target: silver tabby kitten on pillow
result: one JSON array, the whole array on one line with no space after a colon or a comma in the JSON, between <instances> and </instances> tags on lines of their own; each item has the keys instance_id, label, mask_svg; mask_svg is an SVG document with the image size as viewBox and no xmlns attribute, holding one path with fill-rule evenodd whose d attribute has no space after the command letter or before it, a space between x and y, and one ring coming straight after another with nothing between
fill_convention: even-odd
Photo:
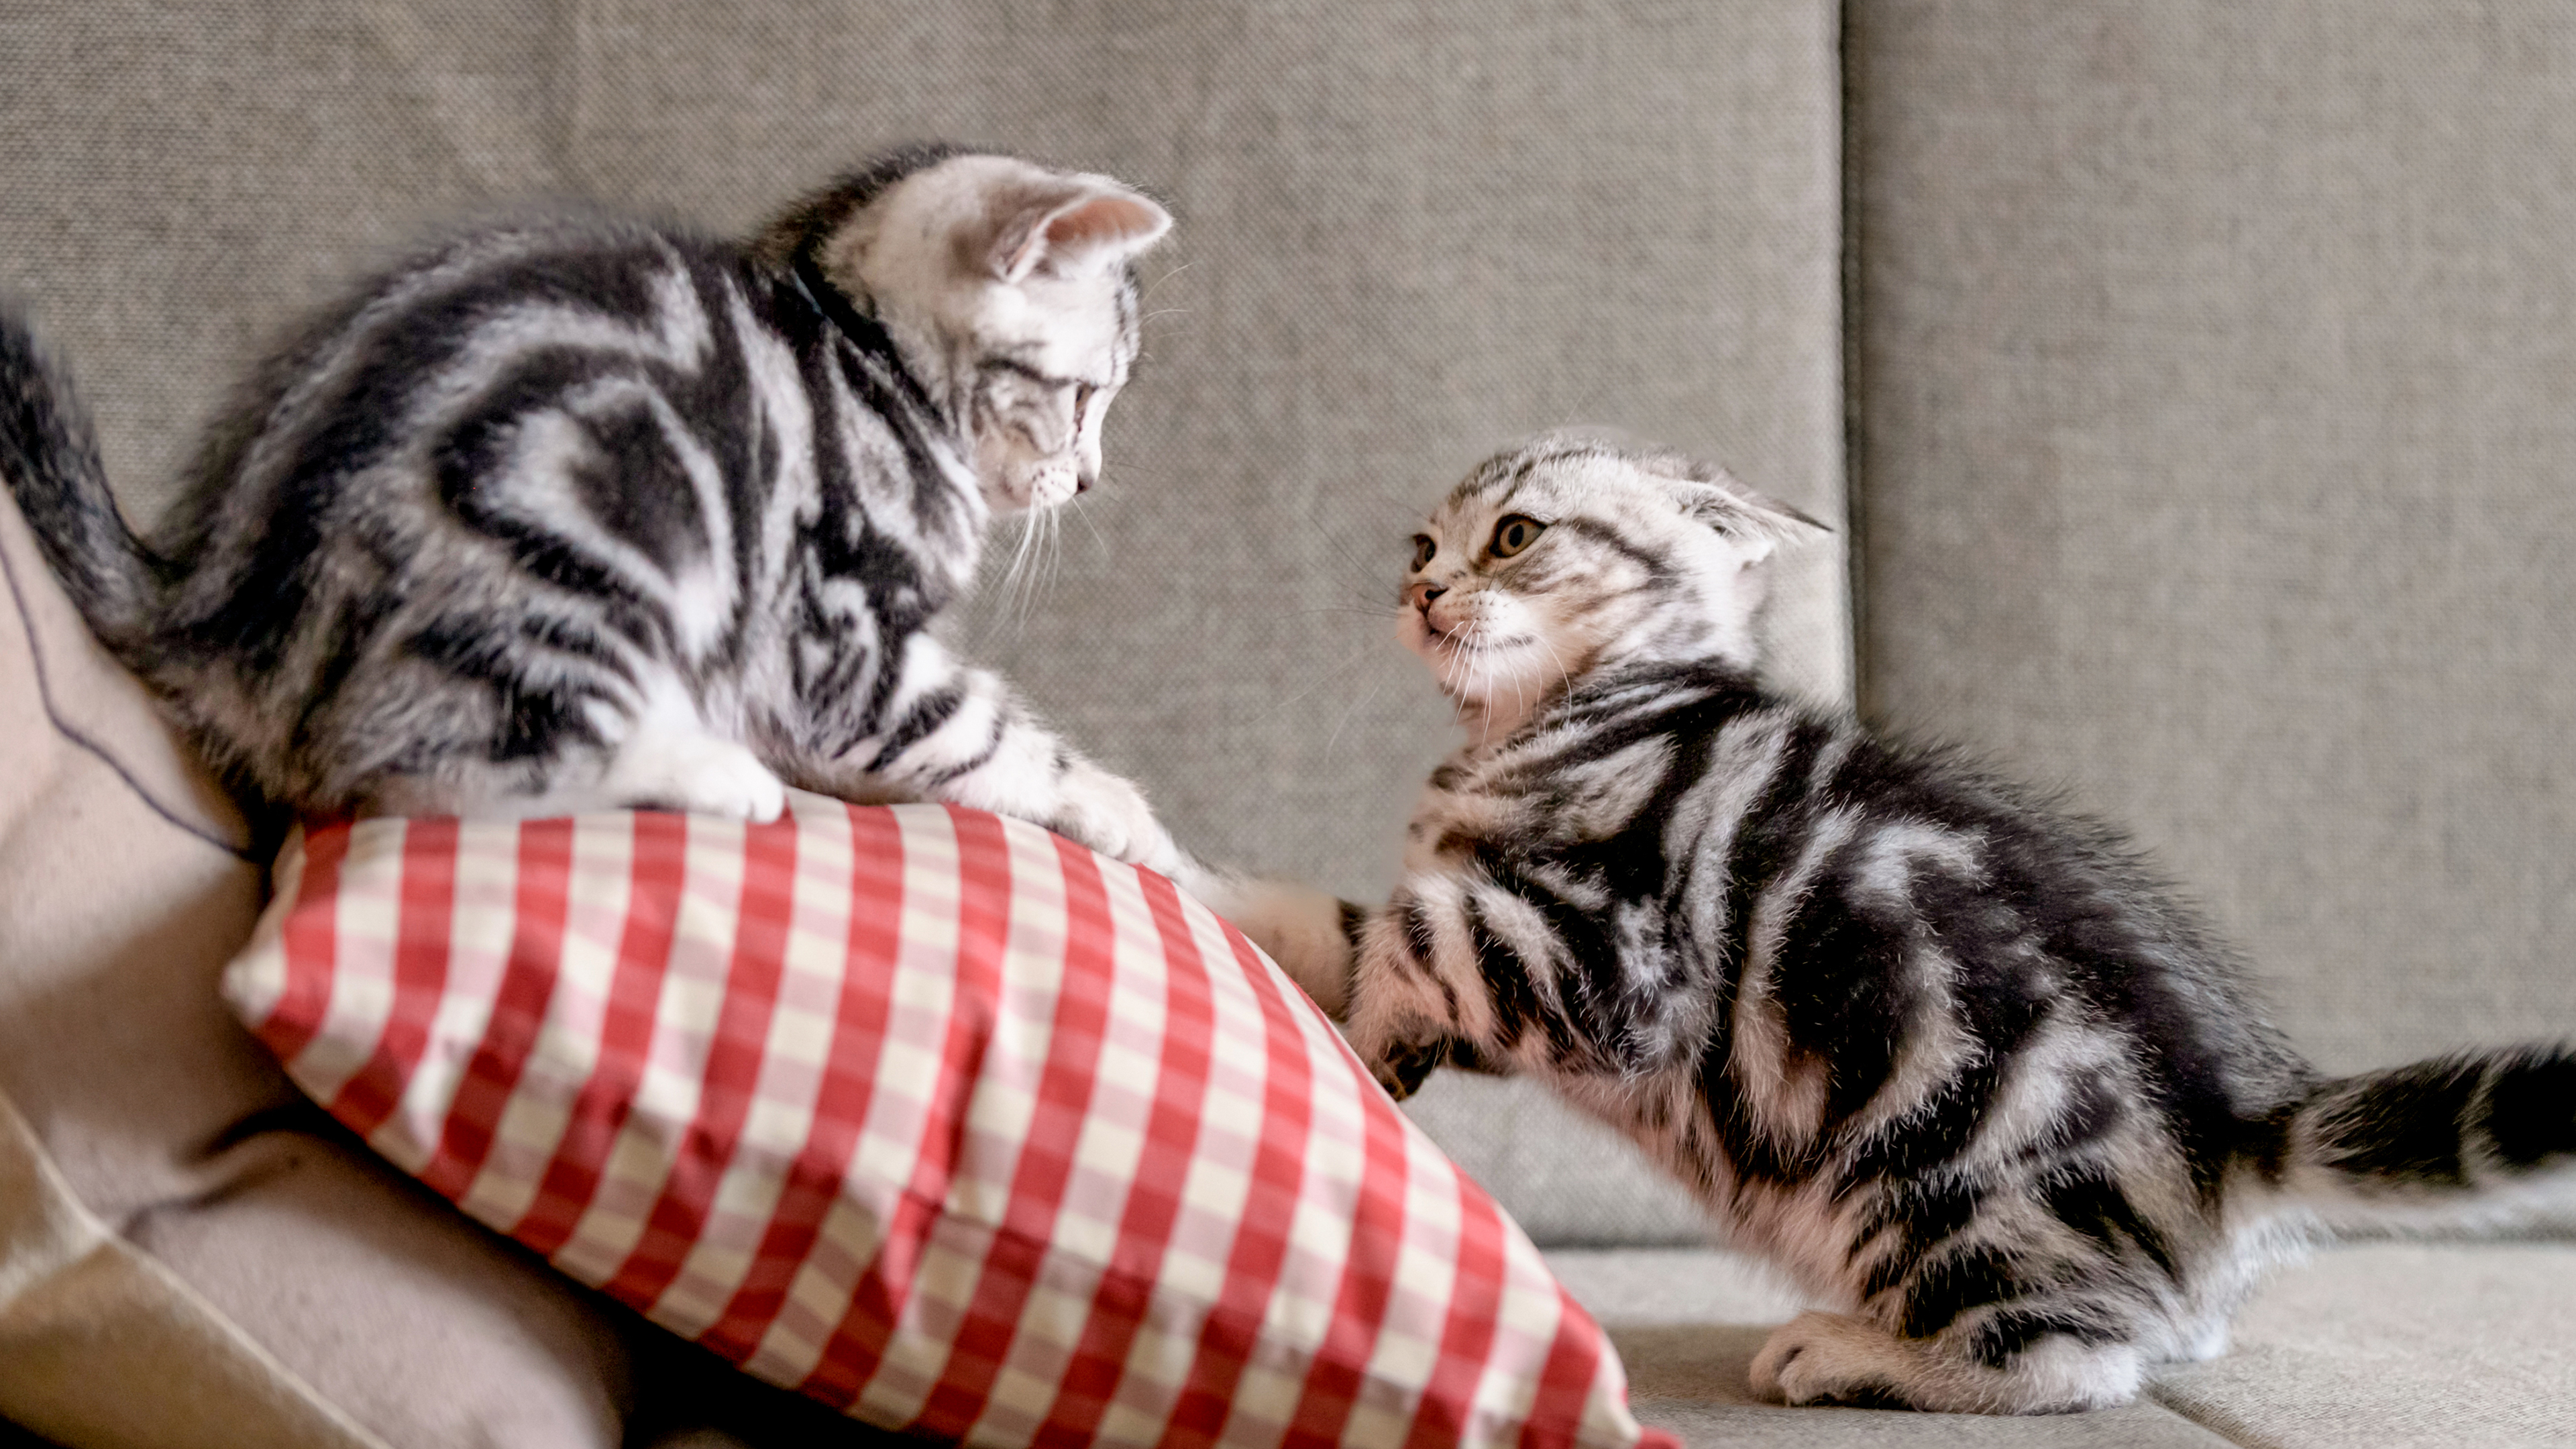
<instances>
[{"instance_id":1,"label":"silver tabby kitten on pillow","mask_svg":"<svg viewBox=\"0 0 2576 1449\"><path fill-rule=\"evenodd\" d=\"M923 627L969 585L993 513L1062 505L1097 477L1103 413L1128 376L1139 342L1133 259L1170 225L1160 205L1119 182L997 155L921 147L894 154L798 205L747 244L615 219L557 219L479 231L421 255L362 288L265 369L239 413L217 433L157 550L128 534L104 485L89 427L16 322L0 316L0 469L97 634L158 691L217 764L272 799L323 811L536 815L653 805L765 821L782 811L782 780L853 799L934 798L1026 817L1121 858L1172 869L1174 847L1135 788L1076 755L1017 705L999 679L952 659Z\"/></svg>"},{"instance_id":2,"label":"silver tabby kitten on pillow","mask_svg":"<svg viewBox=\"0 0 2576 1449\"><path fill-rule=\"evenodd\" d=\"M1459 706L1470 741L1435 771L1409 829L1404 879L1381 910L1362 911L1295 888L1240 886L1226 903L1328 1009L1392 1091L1407 1093L1437 1064L1533 1075L1628 1134L1695 1193L1731 1242L1769 1254L1827 1305L1777 1330L1752 1365L1756 1388L1778 1398L1985 1412L2065 1411L2127 1401L2154 1362L2219 1353L2230 1314L2264 1266L2335 1223L2482 1206L2567 1183L2576 1161L2576 1056L2560 1048L2473 1053L2342 1079L2320 1079L2257 1013L2237 968L2108 831L2064 818L1951 756L1902 748L1756 686L1753 623L1765 557L1815 526L1707 466L1558 435L1491 459L1449 494L1414 541L1400 630Z\"/></svg>"}]
</instances>

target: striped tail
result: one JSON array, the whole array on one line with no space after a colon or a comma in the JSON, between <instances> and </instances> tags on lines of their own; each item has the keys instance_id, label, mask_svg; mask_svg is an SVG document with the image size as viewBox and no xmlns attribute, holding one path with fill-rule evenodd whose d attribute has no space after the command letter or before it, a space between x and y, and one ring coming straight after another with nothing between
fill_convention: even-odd
<instances>
[{"instance_id":1,"label":"striped tail","mask_svg":"<svg viewBox=\"0 0 2576 1449\"><path fill-rule=\"evenodd\" d=\"M2396 1225L2410 1219L2480 1218L2519 1206L2544 1206L2559 1196L2576 1203L2576 1052L2564 1046L2530 1046L2452 1055L2320 1083L2288 1115L2283 1143L2289 1193L2335 1226Z\"/></svg>"},{"instance_id":2,"label":"striped tail","mask_svg":"<svg viewBox=\"0 0 2576 1449\"><path fill-rule=\"evenodd\" d=\"M106 483L91 422L20 316L0 307L0 470L48 561L96 635L130 666L137 664L150 624L156 592L156 564L124 523Z\"/></svg>"}]
</instances>

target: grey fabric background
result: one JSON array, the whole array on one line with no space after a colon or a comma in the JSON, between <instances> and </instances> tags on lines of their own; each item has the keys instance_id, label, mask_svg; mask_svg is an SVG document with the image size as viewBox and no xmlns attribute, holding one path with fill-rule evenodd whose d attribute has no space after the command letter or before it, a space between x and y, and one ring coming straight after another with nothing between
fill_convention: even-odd
<instances>
[{"instance_id":1,"label":"grey fabric background","mask_svg":"<svg viewBox=\"0 0 2576 1449\"><path fill-rule=\"evenodd\" d=\"M1865 706L1894 720L1967 738L2134 829L2272 979L2280 1017L2323 1063L2345 1070L2474 1042L2576 1032L2576 316L2576 8L2549 0L2322 0L2249 6L2155 0L1865 1L1851 6L1846 55L1856 247L1855 367Z\"/></svg>"},{"instance_id":2,"label":"grey fabric background","mask_svg":"<svg viewBox=\"0 0 2576 1449\"><path fill-rule=\"evenodd\" d=\"M601 198L732 230L881 145L933 135L985 141L1126 176L1170 200L1180 229L1149 265L1148 363L1110 419L1108 481L1062 525L1061 546L1015 606L991 599L961 632L1088 748L1145 783L1187 842L1206 853L1368 897L1384 890L1418 781L1452 741L1443 706L1392 637L1388 600L1414 514L1480 456L1535 428L1603 421L1718 457L1749 481L1831 521L1842 516L1835 6L1810 0L1745 3L1102 3L803 6L677 3L155 4L110 0L0 9L0 287L30 299L101 416L108 464L134 511L149 516L229 381L287 321L433 222L547 193ZM1426 1093L1418 1114L1542 1241L1689 1240L1696 1220L1618 1144L1531 1091L1461 1080ZM1794 561L1775 614L1784 676L1828 698L1847 692L1848 631L1839 544Z\"/></svg>"}]
</instances>

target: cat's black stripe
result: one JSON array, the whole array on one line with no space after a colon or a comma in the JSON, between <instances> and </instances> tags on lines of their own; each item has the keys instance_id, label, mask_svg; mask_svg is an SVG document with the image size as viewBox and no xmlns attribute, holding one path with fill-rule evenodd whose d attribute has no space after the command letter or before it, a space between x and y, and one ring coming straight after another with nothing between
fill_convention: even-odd
<instances>
[{"instance_id":1,"label":"cat's black stripe","mask_svg":"<svg viewBox=\"0 0 2576 1449\"><path fill-rule=\"evenodd\" d=\"M637 683L634 667L627 656L596 631L574 619L538 614L522 616L515 626L520 636L544 648L574 657L603 670L630 687Z\"/></svg>"},{"instance_id":2,"label":"cat's black stripe","mask_svg":"<svg viewBox=\"0 0 2576 1449\"><path fill-rule=\"evenodd\" d=\"M903 638L923 627L936 609L936 601L926 589L909 554L895 541L854 515L855 535L845 538L838 531L818 536L813 545L826 576L854 581L862 587L879 622L880 638ZM878 733L901 681L900 661L881 648L871 665L875 676L856 713L845 718L852 743ZM826 717L843 718L840 707L849 701L837 698L812 700L810 705Z\"/></svg>"},{"instance_id":3,"label":"cat's black stripe","mask_svg":"<svg viewBox=\"0 0 2576 1449\"><path fill-rule=\"evenodd\" d=\"M1600 545L1624 557L1644 571L1649 582L1658 578L1662 571L1662 562L1655 553L1631 540L1613 526L1595 520L1579 517L1563 517L1550 524L1550 528L1587 536Z\"/></svg>"},{"instance_id":4,"label":"cat's black stripe","mask_svg":"<svg viewBox=\"0 0 2576 1449\"><path fill-rule=\"evenodd\" d=\"M2008 1309L1988 1315L1973 1331L1967 1350L1977 1363L1999 1370L2036 1343L2055 1334L2093 1345L2110 1345L2125 1342L2126 1334L2120 1325L2103 1322L2097 1314L2079 1311Z\"/></svg>"},{"instance_id":5,"label":"cat's black stripe","mask_svg":"<svg viewBox=\"0 0 2576 1449\"><path fill-rule=\"evenodd\" d=\"M1856 844L1848 840L1824 863L1817 882L1792 903L1776 927L1784 942L1772 973L1771 995L1783 1018L1791 1048L1833 1063L1824 1098L1824 1129L1830 1132L1859 1113L1886 1087L1915 1008L1904 966L1913 947L1911 913L1885 914L1864 908L1847 881Z\"/></svg>"},{"instance_id":6,"label":"cat's black stripe","mask_svg":"<svg viewBox=\"0 0 2576 1449\"><path fill-rule=\"evenodd\" d=\"M315 732L318 721L339 703L342 689L378 641L378 630L400 609L401 599L394 591L379 589L364 595L326 621L320 633L325 642L322 663L301 702L295 726L296 734L309 736Z\"/></svg>"},{"instance_id":7,"label":"cat's black stripe","mask_svg":"<svg viewBox=\"0 0 2576 1449\"><path fill-rule=\"evenodd\" d=\"M934 770L921 778L921 788L934 790L986 766L995 758L1007 740L1009 725L1007 718L997 714L990 723L985 740L974 752L962 759Z\"/></svg>"},{"instance_id":8,"label":"cat's black stripe","mask_svg":"<svg viewBox=\"0 0 2576 1449\"><path fill-rule=\"evenodd\" d=\"M1497 1028L1495 1045L1506 1055L1534 1028L1545 1036L1551 1059L1572 1063L1584 1053L1584 1040L1566 1013L1540 996L1535 988L1533 965L1521 948L1498 933L1471 896L1465 921ZM1544 912L1556 898L1527 880L1515 877L1496 881Z\"/></svg>"},{"instance_id":9,"label":"cat's black stripe","mask_svg":"<svg viewBox=\"0 0 2576 1449\"><path fill-rule=\"evenodd\" d=\"M1904 1294L1900 1328L1908 1337L1927 1338L1941 1331L1968 1310L2018 1299L2038 1287L2025 1274L2024 1266L2011 1254L1988 1244L1930 1255Z\"/></svg>"},{"instance_id":10,"label":"cat's black stripe","mask_svg":"<svg viewBox=\"0 0 2576 1449\"><path fill-rule=\"evenodd\" d=\"M2490 1065L2484 1097L2472 1108L2478 1126L2500 1160L2511 1168L2532 1169L2576 1154L2576 1055L2562 1049L2531 1049L2506 1055Z\"/></svg>"},{"instance_id":11,"label":"cat's black stripe","mask_svg":"<svg viewBox=\"0 0 2576 1449\"><path fill-rule=\"evenodd\" d=\"M2319 1118L2318 1129L2334 1161L2345 1170L2393 1180L2453 1185L2467 1181L2461 1146L2471 1107L2482 1082L2481 1064L2456 1058L2444 1058L2373 1075L2367 1090L2355 1093Z\"/></svg>"},{"instance_id":12,"label":"cat's black stripe","mask_svg":"<svg viewBox=\"0 0 2576 1449\"><path fill-rule=\"evenodd\" d=\"M466 489L449 500L456 518L505 548L521 571L564 592L599 600L609 623L642 650L665 654L677 651L677 626L666 604L640 583L538 521L514 515Z\"/></svg>"},{"instance_id":13,"label":"cat's black stripe","mask_svg":"<svg viewBox=\"0 0 2576 1449\"><path fill-rule=\"evenodd\" d=\"M883 772L913 746L948 723L966 702L964 691L956 688L942 688L923 695L885 735L884 742L866 768L871 773Z\"/></svg>"},{"instance_id":14,"label":"cat's black stripe","mask_svg":"<svg viewBox=\"0 0 2576 1449\"><path fill-rule=\"evenodd\" d=\"M2086 1166L2052 1179L2044 1179L2040 1186L2040 1198L2058 1220L2087 1234L2116 1254L2133 1245L2167 1275L2175 1273L2176 1263L2165 1235L2131 1202L2107 1167Z\"/></svg>"},{"instance_id":15,"label":"cat's black stripe","mask_svg":"<svg viewBox=\"0 0 2576 1449\"><path fill-rule=\"evenodd\" d=\"M594 414L584 421L599 447L597 456L575 460L565 468L565 477L582 506L609 533L636 549L668 576L693 558L704 558L711 544L695 487L659 421L639 396L609 415Z\"/></svg>"},{"instance_id":16,"label":"cat's black stripe","mask_svg":"<svg viewBox=\"0 0 2576 1449\"><path fill-rule=\"evenodd\" d=\"M550 685L532 677L501 634L479 618L436 621L408 637L404 647L416 658L488 687L496 698L495 732L484 742L490 761L505 762L548 756L574 741L596 745L603 742L585 707L610 695L595 684L562 681Z\"/></svg>"},{"instance_id":17,"label":"cat's black stripe","mask_svg":"<svg viewBox=\"0 0 2576 1449\"><path fill-rule=\"evenodd\" d=\"M1871 1198L1846 1257L1854 1262L1868 1255L1873 1246L1880 1249L1860 1286L1859 1297L1870 1300L1899 1286L1931 1252L1974 1221L1988 1194L1972 1177L1919 1175L1885 1181Z\"/></svg>"},{"instance_id":18,"label":"cat's black stripe","mask_svg":"<svg viewBox=\"0 0 2576 1449\"><path fill-rule=\"evenodd\" d=\"M1811 817L1808 777L1831 738L1830 730L1814 722L1791 722L1766 783L1752 805L1734 818L1731 842L1721 862L1725 903L1717 946L1724 993L1731 998L1740 973L1751 957L1754 905L1760 890L1791 862L1802 825Z\"/></svg>"},{"instance_id":19,"label":"cat's black stripe","mask_svg":"<svg viewBox=\"0 0 2576 1449\"><path fill-rule=\"evenodd\" d=\"M1438 968L1436 957L1438 941L1432 913L1423 901L1409 897L1402 897L1389 903L1401 925L1403 942L1411 970L1435 984L1443 1000L1444 1019L1452 1023L1457 1022L1459 1002L1456 988Z\"/></svg>"}]
</instances>

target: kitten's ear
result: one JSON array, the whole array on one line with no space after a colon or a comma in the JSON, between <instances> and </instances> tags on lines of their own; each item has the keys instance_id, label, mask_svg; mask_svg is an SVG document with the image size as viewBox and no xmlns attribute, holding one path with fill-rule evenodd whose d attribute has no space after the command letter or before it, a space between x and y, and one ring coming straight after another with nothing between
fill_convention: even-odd
<instances>
[{"instance_id":1,"label":"kitten's ear","mask_svg":"<svg viewBox=\"0 0 2576 1449\"><path fill-rule=\"evenodd\" d=\"M1069 277L1126 261L1158 241L1173 225L1169 213L1148 196L1104 179L1073 179L1063 186L1024 191L1008 199L985 255L986 265L997 279L1014 284L1041 270Z\"/></svg>"},{"instance_id":2,"label":"kitten's ear","mask_svg":"<svg viewBox=\"0 0 2576 1449\"><path fill-rule=\"evenodd\" d=\"M1703 464L1691 467L1689 476L1661 475L1686 514L1738 542L1747 552L1747 564L1761 561L1779 548L1801 544L1831 534L1831 528L1796 508L1745 486L1722 468Z\"/></svg>"}]
</instances>

